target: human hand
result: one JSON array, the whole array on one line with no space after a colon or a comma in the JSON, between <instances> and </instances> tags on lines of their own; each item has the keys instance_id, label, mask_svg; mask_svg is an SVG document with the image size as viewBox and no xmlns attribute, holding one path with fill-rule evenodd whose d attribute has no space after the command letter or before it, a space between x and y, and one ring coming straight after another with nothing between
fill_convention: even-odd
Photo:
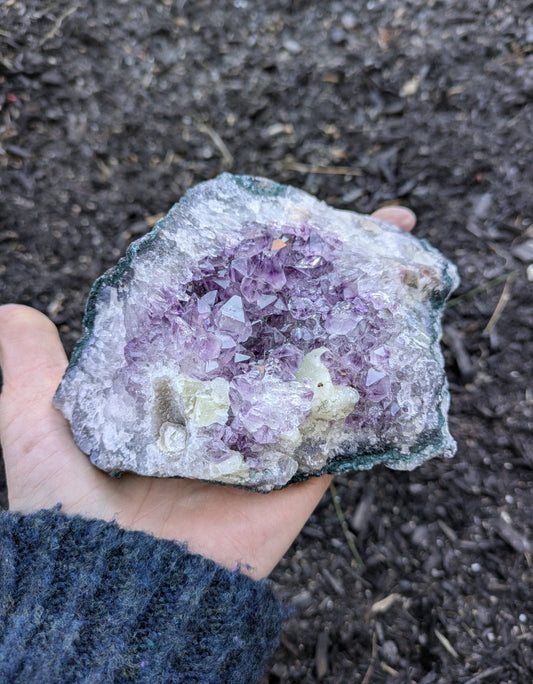
<instances>
[{"instance_id":1,"label":"human hand","mask_svg":"<svg viewBox=\"0 0 533 684\"><path fill-rule=\"evenodd\" d=\"M0 306L0 362L3 374L3 388L0 397L0 441L3 446L10 510L29 513L61 503L63 512L116 522L126 529L145 531L159 537L187 543L189 550L214 560L230 569L240 564L242 571L256 578L266 577L282 557L319 501L332 479L329 475L299 483L282 490L264 494L187 479L160 479L127 474L116 480L96 468L74 443L68 422L52 405L52 399L66 368L67 360L56 329L52 322L37 310L17 305ZM389 207L375 212L374 216L409 231L414 227L416 218L408 209Z\"/></svg>"}]
</instances>

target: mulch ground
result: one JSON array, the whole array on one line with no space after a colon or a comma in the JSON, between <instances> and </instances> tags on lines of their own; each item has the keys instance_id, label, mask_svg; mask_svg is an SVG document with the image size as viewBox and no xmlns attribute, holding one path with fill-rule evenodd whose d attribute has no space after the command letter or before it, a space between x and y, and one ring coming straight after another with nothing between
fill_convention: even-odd
<instances>
[{"instance_id":1,"label":"mulch ground","mask_svg":"<svg viewBox=\"0 0 533 684\"><path fill-rule=\"evenodd\" d=\"M367 213L388 202L403 202L419 214L418 232L457 263L463 281L446 314L443 345L452 393L450 424L460 448L454 461L434 461L409 474L380 469L336 478L336 498L326 496L272 577L279 592L294 608L263 682L528 683L533 680L533 532L532 528L533 302L533 4L527 0L475 3L464 0L374 0L366 2L303 0L139 1L3 0L0 7L0 300L27 303L47 313L58 326L68 352L80 334L84 302L91 284L192 185L226 170L265 176L300 187L338 207ZM365 565L357 565L336 509L341 511Z\"/></svg>"}]
</instances>

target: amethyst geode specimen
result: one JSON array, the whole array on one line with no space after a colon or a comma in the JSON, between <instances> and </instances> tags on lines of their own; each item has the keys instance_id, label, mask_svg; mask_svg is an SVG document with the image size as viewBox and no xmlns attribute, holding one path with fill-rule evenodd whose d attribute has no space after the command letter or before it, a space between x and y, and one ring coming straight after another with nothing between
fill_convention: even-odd
<instances>
[{"instance_id":1,"label":"amethyst geode specimen","mask_svg":"<svg viewBox=\"0 0 533 684\"><path fill-rule=\"evenodd\" d=\"M132 245L117 266L97 280L89 296L85 321L86 334L77 346L54 401L70 422L76 441L98 467L113 472L131 471L146 475L200 478L267 491L312 475L350 469L366 469L380 462L397 469L410 469L436 455L452 456L456 446L447 429L448 394L440 346L440 314L446 299L458 281L455 267L432 247L397 228L351 212L335 210L302 191L263 179L225 174L192 189L149 234Z\"/></svg>"}]
</instances>

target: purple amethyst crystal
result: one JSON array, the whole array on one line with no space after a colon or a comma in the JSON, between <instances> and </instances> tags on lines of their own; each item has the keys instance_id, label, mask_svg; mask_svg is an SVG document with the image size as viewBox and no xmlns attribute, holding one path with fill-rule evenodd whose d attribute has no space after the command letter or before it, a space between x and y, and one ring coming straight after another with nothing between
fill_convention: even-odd
<instances>
[{"instance_id":1,"label":"purple amethyst crystal","mask_svg":"<svg viewBox=\"0 0 533 684\"><path fill-rule=\"evenodd\" d=\"M76 441L98 467L111 472L132 471L143 475L192 477L235 484L266 491L321 472L368 468L377 463L407 470L436 455L452 456L456 447L447 427L448 394L440 349L440 316L445 300L458 282L455 267L425 242L372 218L330 208L302 191L261 179L225 174L190 191L148 235L132 245L118 265L96 281L89 297L85 321L86 333L78 345L54 401L70 422Z\"/></svg>"}]
</instances>

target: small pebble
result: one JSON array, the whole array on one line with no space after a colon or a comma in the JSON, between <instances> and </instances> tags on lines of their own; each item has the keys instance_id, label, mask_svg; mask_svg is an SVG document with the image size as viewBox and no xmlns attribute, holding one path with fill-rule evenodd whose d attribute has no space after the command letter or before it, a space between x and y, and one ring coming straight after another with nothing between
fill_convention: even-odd
<instances>
[{"instance_id":1,"label":"small pebble","mask_svg":"<svg viewBox=\"0 0 533 684\"><path fill-rule=\"evenodd\" d=\"M389 665L393 666L398 662L399 656L398 648L395 642L391 640L386 640L383 644L381 648L382 653L384 658Z\"/></svg>"},{"instance_id":2,"label":"small pebble","mask_svg":"<svg viewBox=\"0 0 533 684\"><path fill-rule=\"evenodd\" d=\"M291 54L295 55L300 53L302 49L300 44L296 40L289 38L285 38L283 41L283 46L285 50Z\"/></svg>"},{"instance_id":3,"label":"small pebble","mask_svg":"<svg viewBox=\"0 0 533 684\"><path fill-rule=\"evenodd\" d=\"M356 15L352 12L345 12L341 18L341 24L345 30L351 30L355 27L357 22Z\"/></svg>"}]
</instances>

